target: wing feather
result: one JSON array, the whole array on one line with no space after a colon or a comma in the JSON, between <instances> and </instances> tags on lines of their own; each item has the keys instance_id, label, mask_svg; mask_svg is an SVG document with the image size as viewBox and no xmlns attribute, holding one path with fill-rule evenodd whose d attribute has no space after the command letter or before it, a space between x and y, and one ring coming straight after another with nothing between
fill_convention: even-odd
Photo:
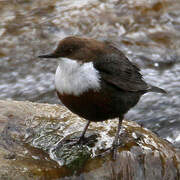
<instances>
[{"instance_id":1,"label":"wing feather","mask_svg":"<svg viewBox=\"0 0 180 180\"><path fill-rule=\"evenodd\" d=\"M131 62L128 59L119 49L116 53L113 53L106 55L101 59L97 60L94 62L94 66L100 73L102 79L108 83L109 83L123 90L128 91L144 91L148 90L149 87L147 83L144 81L140 72L140 69Z\"/></svg>"}]
</instances>

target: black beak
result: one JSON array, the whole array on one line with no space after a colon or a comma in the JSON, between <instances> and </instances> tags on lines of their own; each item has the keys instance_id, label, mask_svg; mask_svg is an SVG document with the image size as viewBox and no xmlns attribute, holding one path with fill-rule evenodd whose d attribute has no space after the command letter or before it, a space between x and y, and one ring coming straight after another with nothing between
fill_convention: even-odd
<instances>
[{"instance_id":1,"label":"black beak","mask_svg":"<svg viewBox=\"0 0 180 180\"><path fill-rule=\"evenodd\" d=\"M53 53L51 54L41 55L37 57L41 58L58 58L59 56L57 54Z\"/></svg>"}]
</instances>

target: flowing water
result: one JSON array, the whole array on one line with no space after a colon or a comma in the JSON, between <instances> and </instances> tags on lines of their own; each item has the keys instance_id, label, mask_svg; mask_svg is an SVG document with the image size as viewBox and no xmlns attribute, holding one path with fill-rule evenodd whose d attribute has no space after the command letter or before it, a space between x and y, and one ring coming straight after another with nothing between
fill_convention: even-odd
<instances>
[{"instance_id":1,"label":"flowing water","mask_svg":"<svg viewBox=\"0 0 180 180\"><path fill-rule=\"evenodd\" d=\"M135 63L142 69L142 73L147 82L165 89L169 94L163 95L155 93L149 93L143 96L137 106L129 111L125 118L136 121L156 132L162 137L172 142L178 147L180 146L180 50L180 0L174 0L110 0L42 0L30 1L18 0L0 0L0 99L28 100L36 102L59 103L55 93L54 82L54 74L59 60L45 60L36 58L38 55L50 52L56 47L58 41L63 38L70 35L79 35L101 39L106 39L114 41L123 52L128 56L131 61Z\"/></svg>"}]
</instances>

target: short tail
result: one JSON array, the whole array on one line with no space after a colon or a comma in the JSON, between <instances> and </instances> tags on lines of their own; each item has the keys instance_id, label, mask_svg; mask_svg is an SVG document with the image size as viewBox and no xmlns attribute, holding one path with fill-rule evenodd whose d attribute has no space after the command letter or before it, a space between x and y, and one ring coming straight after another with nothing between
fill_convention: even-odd
<instances>
[{"instance_id":1,"label":"short tail","mask_svg":"<svg viewBox=\"0 0 180 180\"><path fill-rule=\"evenodd\" d=\"M164 90L160 88L150 85L150 87L148 91L151 92L164 93L164 94L168 93Z\"/></svg>"}]
</instances>

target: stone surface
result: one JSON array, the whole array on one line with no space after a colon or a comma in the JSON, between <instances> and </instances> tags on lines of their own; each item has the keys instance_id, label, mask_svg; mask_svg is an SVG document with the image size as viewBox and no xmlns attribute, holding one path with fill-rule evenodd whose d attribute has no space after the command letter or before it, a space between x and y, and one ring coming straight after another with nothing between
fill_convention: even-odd
<instances>
[{"instance_id":1,"label":"stone surface","mask_svg":"<svg viewBox=\"0 0 180 180\"><path fill-rule=\"evenodd\" d=\"M81 179L86 180L93 179L102 180L106 179L139 180L139 179L154 180L176 180L180 179L180 151L176 149L168 142L162 139L147 129L142 127L134 122L123 120L123 131L121 137L121 144L119 148L116 161L113 161L111 152L106 150L111 146L117 126L116 120L111 120L99 123L91 123L90 127L87 133L87 140L84 144L80 145L72 142L79 137L86 122L82 119L73 114L64 107L59 105L40 104L36 103L15 101L6 101L0 100L0 179L67 179Z\"/></svg>"}]
</instances>

